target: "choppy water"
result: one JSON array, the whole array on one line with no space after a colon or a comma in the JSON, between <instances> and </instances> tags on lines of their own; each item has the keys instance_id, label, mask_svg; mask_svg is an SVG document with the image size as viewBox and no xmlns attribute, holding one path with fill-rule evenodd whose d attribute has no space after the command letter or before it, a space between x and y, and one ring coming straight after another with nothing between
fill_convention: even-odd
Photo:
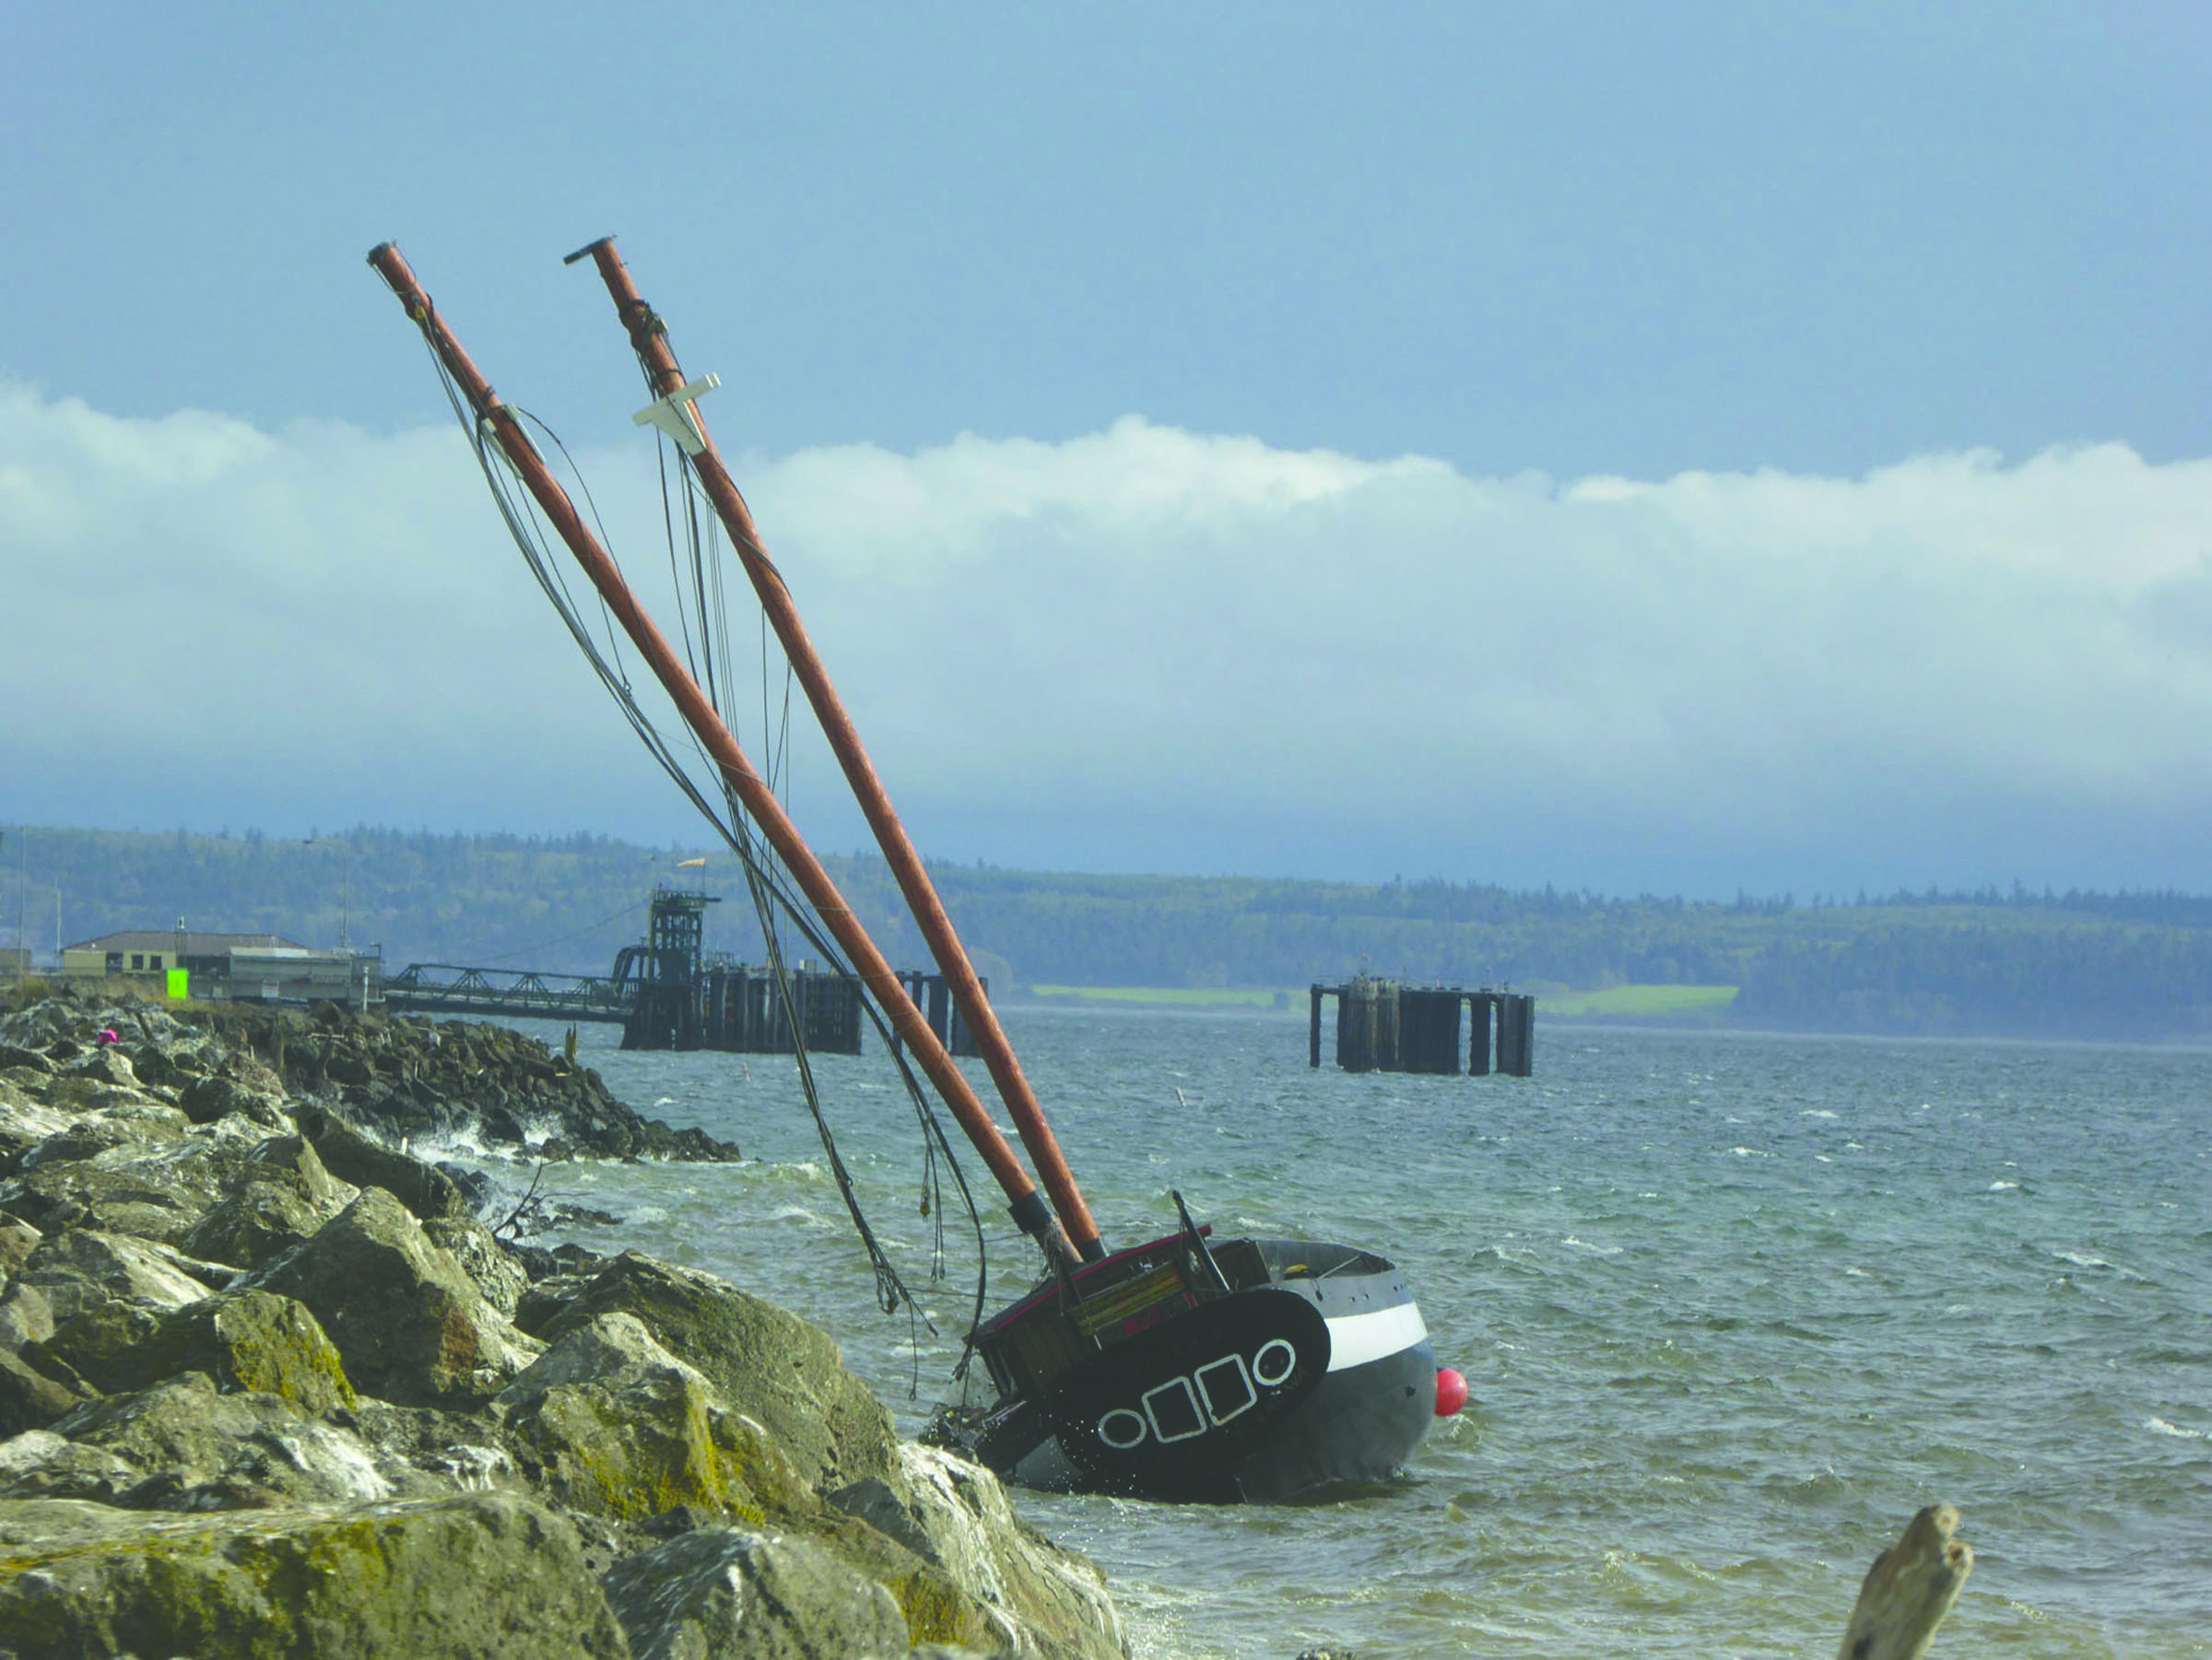
<instances>
[{"instance_id":1,"label":"choppy water","mask_svg":"<svg viewBox=\"0 0 2212 1660\"><path fill-rule=\"evenodd\" d=\"M1466 1372L1474 1400L1427 1440L1400 1488L1347 1504L1218 1509L1023 1495L1031 1520L1106 1566L1145 1656L1284 1660L1324 1640L1387 1656L1830 1655L1867 1563L1923 1502L1956 1502L1980 1564L1936 1651L1962 1655L2165 1657L2212 1653L2212 1051L1543 1030L1535 1080L1353 1076L1305 1067L1303 1018L1014 1011L1007 1023L1111 1242L1168 1230L1171 1184L1217 1225L1346 1240L1390 1254L1408 1269L1441 1360ZM752 1161L734 1168L572 1166L554 1180L560 1193L624 1218L572 1236L600 1251L630 1244L716 1271L827 1325L911 1431L945 1384L967 1313L973 1248L954 1238L956 1275L929 1296L942 1337L922 1340L919 1400L907 1322L882 1316L784 1061L717 1055L629 1055L604 1046L587 1057L634 1107L739 1141ZM912 1118L878 1058L817 1063L872 1217L922 1289L930 1256ZM1028 1281L1030 1263L994 1206L994 1303Z\"/></svg>"}]
</instances>

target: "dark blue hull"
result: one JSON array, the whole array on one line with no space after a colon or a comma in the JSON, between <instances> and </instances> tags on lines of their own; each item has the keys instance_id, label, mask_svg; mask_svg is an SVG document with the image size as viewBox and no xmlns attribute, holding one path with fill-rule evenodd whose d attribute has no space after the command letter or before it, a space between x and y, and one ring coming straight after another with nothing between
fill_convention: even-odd
<instances>
[{"instance_id":1,"label":"dark blue hull","mask_svg":"<svg viewBox=\"0 0 2212 1660\"><path fill-rule=\"evenodd\" d=\"M1339 1485L1380 1480L1401 1467L1433 1421L1436 1395L1434 1350L1403 1277L1389 1263L1366 1254L1303 1242L1247 1241L1215 1249L1220 1261L1245 1264L1244 1283L1206 1300L1142 1314L1038 1384L1006 1395L962 1442L1006 1478L1036 1487L1194 1502L1282 1502ZM1002 1329L1042 1313L1002 1315Z\"/></svg>"}]
</instances>

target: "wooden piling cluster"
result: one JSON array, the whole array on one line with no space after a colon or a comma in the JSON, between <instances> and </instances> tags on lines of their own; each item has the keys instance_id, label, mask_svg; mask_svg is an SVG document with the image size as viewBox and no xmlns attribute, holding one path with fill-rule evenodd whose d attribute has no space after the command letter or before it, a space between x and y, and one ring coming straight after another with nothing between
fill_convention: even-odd
<instances>
[{"instance_id":1,"label":"wooden piling cluster","mask_svg":"<svg viewBox=\"0 0 2212 1660\"><path fill-rule=\"evenodd\" d=\"M772 971L736 963L713 963L705 970L701 1042L696 1046L737 1053L793 1054L794 1023L809 1053L856 1054L861 1052L861 994L858 983L834 973L805 968L788 970L792 1006L789 1009Z\"/></svg>"},{"instance_id":2,"label":"wooden piling cluster","mask_svg":"<svg viewBox=\"0 0 2212 1660\"><path fill-rule=\"evenodd\" d=\"M944 975L910 970L897 971L898 980L940 1042L945 1043L949 1054L958 1056L979 1056L982 1052L951 995L951 988ZM979 976L979 984L988 993L989 978Z\"/></svg>"},{"instance_id":3,"label":"wooden piling cluster","mask_svg":"<svg viewBox=\"0 0 2212 1660\"><path fill-rule=\"evenodd\" d=\"M1470 1017L1465 1069L1469 1075L1532 1076L1535 998L1530 995L1453 986L1414 986L1391 979L1361 975L1334 987L1316 983L1311 986L1310 1065L1321 1065L1324 997L1336 999L1336 1061L1341 1069L1459 1075L1463 1012Z\"/></svg>"}]
</instances>

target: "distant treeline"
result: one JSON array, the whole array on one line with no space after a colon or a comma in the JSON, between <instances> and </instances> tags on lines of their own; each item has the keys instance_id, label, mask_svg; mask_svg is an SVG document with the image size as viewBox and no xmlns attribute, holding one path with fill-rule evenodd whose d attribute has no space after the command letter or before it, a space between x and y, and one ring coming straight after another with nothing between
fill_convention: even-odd
<instances>
[{"instance_id":1,"label":"distant treeline","mask_svg":"<svg viewBox=\"0 0 2212 1660\"><path fill-rule=\"evenodd\" d=\"M1365 971L1430 981L1583 990L1625 983L1738 985L1734 1023L1794 1030L2156 1038L2212 1035L2212 898L2172 892L1936 891L1710 902L1429 881L1359 884L1257 878L1085 876L933 864L947 906L995 985L1297 986ZM57 889L66 940L138 926L279 934L313 945L382 945L388 966L417 960L595 973L641 932L655 882L705 887L724 901L710 920L710 945L750 959L759 953L742 880L726 851L711 852L705 871L678 867L700 850L643 847L600 837L461 836L359 828L310 838L32 830L26 851L12 829L0 842L0 938L12 937L20 885L26 936L43 959L52 952ZM871 855L825 861L895 964L922 966L924 953L882 864Z\"/></svg>"}]
</instances>

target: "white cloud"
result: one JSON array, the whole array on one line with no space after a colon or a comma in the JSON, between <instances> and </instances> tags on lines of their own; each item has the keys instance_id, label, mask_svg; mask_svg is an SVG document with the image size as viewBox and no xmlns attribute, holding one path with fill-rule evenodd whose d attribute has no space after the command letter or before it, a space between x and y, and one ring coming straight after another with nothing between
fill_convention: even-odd
<instances>
[{"instance_id":1,"label":"white cloud","mask_svg":"<svg viewBox=\"0 0 2212 1660\"><path fill-rule=\"evenodd\" d=\"M2212 884L2212 462L2151 465L2119 444L2049 453L2011 466L1986 453L1922 456L1855 479L1691 473L1663 481L1474 478L1421 457L1377 463L1124 421L1064 443L963 438L910 456L856 445L736 463L767 540L924 844L1012 863L1426 872L1653 887L1794 881L2039 879ZM0 384L0 688L13 710L0 750L24 817L158 825L372 821L674 833L685 823L590 683L505 540L458 437L305 426L270 434L203 413L135 422ZM633 569L663 565L649 453L582 458ZM801 771L798 816L838 849L860 840L822 762Z\"/></svg>"}]
</instances>

